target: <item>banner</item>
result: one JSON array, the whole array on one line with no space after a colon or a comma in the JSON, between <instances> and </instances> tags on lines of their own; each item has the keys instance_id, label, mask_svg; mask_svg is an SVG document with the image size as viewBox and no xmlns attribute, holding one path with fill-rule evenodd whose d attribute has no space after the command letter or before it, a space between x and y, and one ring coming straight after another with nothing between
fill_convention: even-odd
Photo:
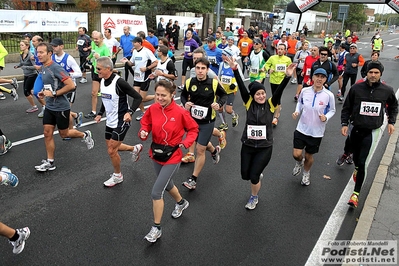
<instances>
[{"instance_id":1,"label":"banner","mask_svg":"<svg viewBox=\"0 0 399 266\"><path fill-rule=\"evenodd\" d=\"M297 13L286 12L285 17L283 24L282 29L290 33L292 33L296 31L299 25L300 17L301 15Z\"/></svg>"},{"instance_id":2,"label":"banner","mask_svg":"<svg viewBox=\"0 0 399 266\"><path fill-rule=\"evenodd\" d=\"M228 26L230 26L230 23L232 23L232 28L229 30L233 31L237 28L236 27L240 28L242 24L242 19L240 18L226 18L225 21L225 27Z\"/></svg>"},{"instance_id":3,"label":"banner","mask_svg":"<svg viewBox=\"0 0 399 266\"><path fill-rule=\"evenodd\" d=\"M399 13L399 0L387 0L386 2L388 5L389 6L393 9L398 13Z\"/></svg>"},{"instance_id":4,"label":"banner","mask_svg":"<svg viewBox=\"0 0 399 266\"><path fill-rule=\"evenodd\" d=\"M295 3L298 8L301 12L304 12L308 10L319 3L322 0L294 0Z\"/></svg>"},{"instance_id":5,"label":"banner","mask_svg":"<svg viewBox=\"0 0 399 266\"><path fill-rule=\"evenodd\" d=\"M196 23L195 24L195 28L198 29L202 29L203 25L203 17L192 17L178 16L160 15L156 15L156 24L154 25L158 25L160 18L163 18L164 20L164 26L166 29L166 26L170 19L172 19L172 21L173 25L175 21L178 21L179 27L180 25L181 30L186 29L187 29L188 24ZM154 30L156 31L156 27Z\"/></svg>"},{"instance_id":6,"label":"banner","mask_svg":"<svg viewBox=\"0 0 399 266\"><path fill-rule=\"evenodd\" d=\"M128 14L108 13L101 13L101 32L104 33L104 30L108 28L111 29L112 36L119 37L123 35L123 26L130 26L130 33L136 37L138 31L144 31L147 37L147 28L145 16L133 15Z\"/></svg>"},{"instance_id":7,"label":"banner","mask_svg":"<svg viewBox=\"0 0 399 266\"><path fill-rule=\"evenodd\" d=\"M86 12L69 12L47 11L21 10L4 10L0 9L0 32L18 32L22 33L25 32L77 32L79 27L88 27L88 17Z\"/></svg>"}]
</instances>

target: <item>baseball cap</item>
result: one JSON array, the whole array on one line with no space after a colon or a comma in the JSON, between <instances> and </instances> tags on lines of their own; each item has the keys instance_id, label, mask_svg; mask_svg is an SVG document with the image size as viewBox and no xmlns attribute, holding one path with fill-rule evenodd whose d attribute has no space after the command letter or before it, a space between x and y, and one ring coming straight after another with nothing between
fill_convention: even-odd
<instances>
[{"instance_id":1,"label":"baseball cap","mask_svg":"<svg viewBox=\"0 0 399 266\"><path fill-rule=\"evenodd\" d=\"M227 40L234 40L234 37L233 36L229 36L228 35Z\"/></svg>"},{"instance_id":2,"label":"baseball cap","mask_svg":"<svg viewBox=\"0 0 399 266\"><path fill-rule=\"evenodd\" d=\"M316 71L312 74L314 75L321 74L325 76L326 77L327 77L327 73L325 69L321 68L320 68L316 69Z\"/></svg>"},{"instance_id":3,"label":"baseball cap","mask_svg":"<svg viewBox=\"0 0 399 266\"><path fill-rule=\"evenodd\" d=\"M229 49L223 49L222 51L222 55L229 56L227 57L232 57L233 55L232 51Z\"/></svg>"},{"instance_id":4,"label":"baseball cap","mask_svg":"<svg viewBox=\"0 0 399 266\"><path fill-rule=\"evenodd\" d=\"M51 41L50 45L55 46L64 45L64 43L62 39L60 38L55 38Z\"/></svg>"},{"instance_id":5,"label":"baseball cap","mask_svg":"<svg viewBox=\"0 0 399 266\"><path fill-rule=\"evenodd\" d=\"M30 37L28 38L32 39L32 34L28 33L24 34L24 37Z\"/></svg>"},{"instance_id":6,"label":"baseball cap","mask_svg":"<svg viewBox=\"0 0 399 266\"><path fill-rule=\"evenodd\" d=\"M256 38L253 40L253 42L258 44L262 44L262 41L260 39Z\"/></svg>"},{"instance_id":7,"label":"baseball cap","mask_svg":"<svg viewBox=\"0 0 399 266\"><path fill-rule=\"evenodd\" d=\"M350 47L353 47L357 48L357 45L355 44L351 44Z\"/></svg>"}]
</instances>

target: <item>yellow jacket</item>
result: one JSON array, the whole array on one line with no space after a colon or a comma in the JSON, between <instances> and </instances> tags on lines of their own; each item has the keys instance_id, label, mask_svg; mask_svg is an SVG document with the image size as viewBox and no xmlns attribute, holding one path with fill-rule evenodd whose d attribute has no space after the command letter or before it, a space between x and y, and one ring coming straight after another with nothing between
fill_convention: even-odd
<instances>
[{"instance_id":1,"label":"yellow jacket","mask_svg":"<svg viewBox=\"0 0 399 266\"><path fill-rule=\"evenodd\" d=\"M8 52L4 47L0 41L0 67L5 67L5 58L8 54Z\"/></svg>"}]
</instances>

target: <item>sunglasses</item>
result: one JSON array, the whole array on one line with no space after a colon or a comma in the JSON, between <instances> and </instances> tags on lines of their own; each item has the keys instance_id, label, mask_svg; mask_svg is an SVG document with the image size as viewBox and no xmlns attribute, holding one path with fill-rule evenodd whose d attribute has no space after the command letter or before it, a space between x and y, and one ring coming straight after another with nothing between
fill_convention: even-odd
<instances>
[{"instance_id":1,"label":"sunglasses","mask_svg":"<svg viewBox=\"0 0 399 266\"><path fill-rule=\"evenodd\" d=\"M320 55L325 56L329 55L325 53L320 53Z\"/></svg>"},{"instance_id":2,"label":"sunglasses","mask_svg":"<svg viewBox=\"0 0 399 266\"><path fill-rule=\"evenodd\" d=\"M101 71L103 68L96 67L97 72L98 71Z\"/></svg>"},{"instance_id":3,"label":"sunglasses","mask_svg":"<svg viewBox=\"0 0 399 266\"><path fill-rule=\"evenodd\" d=\"M350 47L350 49L356 49L356 47Z\"/></svg>"}]
</instances>

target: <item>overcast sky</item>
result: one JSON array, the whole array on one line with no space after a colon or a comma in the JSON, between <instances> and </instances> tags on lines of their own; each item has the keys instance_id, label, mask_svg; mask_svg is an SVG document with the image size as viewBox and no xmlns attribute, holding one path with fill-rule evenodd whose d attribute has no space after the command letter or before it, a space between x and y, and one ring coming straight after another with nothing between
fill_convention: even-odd
<instances>
[{"instance_id":1,"label":"overcast sky","mask_svg":"<svg viewBox=\"0 0 399 266\"><path fill-rule=\"evenodd\" d=\"M375 9L375 13L394 13L395 11L388 6L389 5L383 4L368 4L369 7Z\"/></svg>"}]
</instances>

